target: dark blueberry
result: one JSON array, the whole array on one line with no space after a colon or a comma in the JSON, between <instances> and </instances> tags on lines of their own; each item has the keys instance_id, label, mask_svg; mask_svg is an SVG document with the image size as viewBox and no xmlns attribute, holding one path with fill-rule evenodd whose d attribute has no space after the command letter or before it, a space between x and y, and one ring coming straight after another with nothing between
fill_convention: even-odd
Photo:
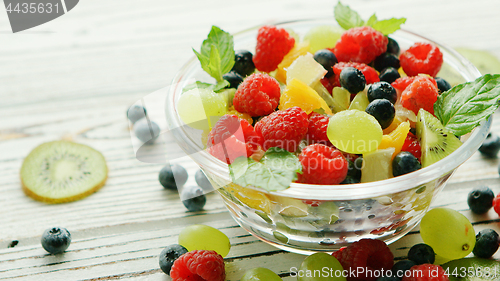
<instances>
[{"instance_id":1,"label":"dark blueberry","mask_svg":"<svg viewBox=\"0 0 500 281\"><path fill-rule=\"evenodd\" d=\"M253 57L252 53L246 50L240 50L235 52L235 63L233 66L232 71L234 71L239 74L243 77L245 77L253 73L255 69L255 66L253 62Z\"/></svg>"},{"instance_id":2,"label":"dark blueberry","mask_svg":"<svg viewBox=\"0 0 500 281\"><path fill-rule=\"evenodd\" d=\"M392 272L392 276L397 277L399 281L400 280L405 276L405 272L411 268L413 266L417 264L413 261L409 260L402 260L397 262L393 265L393 266L391 270Z\"/></svg>"},{"instance_id":3,"label":"dark blueberry","mask_svg":"<svg viewBox=\"0 0 500 281\"><path fill-rule=\"evenodd\" d=\"M41 243L44 249L48 252L52 254L58 254L64 252L69 246L71 242L71 235L67 229L59 227L54 227L44 231L41 239Z\"/></svg>"},{"instance_id":4,"label":"dark blueberry","mask_svg":"<svg viewBox=\"0 0 500 281\"><path fill-rule=\"evenodd\" d=\"M422 243L421 244L417 244L411 247L408 253L408 259L411 260L417 264L424 264L426 263L433 264L435 260L435 253L433 249L429 245Z\"/></svg>"},{"instance_id":5,"label":"dark blueberry","mask_svg":"<svg viewBox=\"0 0 500 281\"><path fill-rule=\"evenodd\" d=\"M365 110L367 113L375 117L383 129L389 127L393 120L395 116L395 109L393 105L389 100L385 99L375 99L369 104Z\"/></svg>"},{"instance_id":6,"label":"dark blueberry","mask_svg":"<svg viewBox=\"0 0 500 281\"><path fill-rule=\"evenodd\" d=\"M388 67L392 67L396 69L399 69L400 65L399 59L398 59L397 55L387 52L377 57L374 61L374 68L380 72L381 71Z\"/></svg>"},{"instance_id":7,"label":"dark blueberry","mask_svg":"<svg viewBox=\"0 0 500 281\"><path fill-rule=\"evenodd\" d=\"M339 184L353 184L360 183L360 180L361 179L350 176L346 176L346 178Z\"/></svg>"},{"instance_id":8,"label":"dark blueberry","mask_svg":"<svg viewBox=\"0 0 500 281\"><path fill-rule=\"evenodd\" d=\"M229 84L228 88L238 88L239 84L241 84L243 81L243 77L237 73L233 71L230 71L222 76L224 80L228 81L230 85Z\"/></svg>"},{"instance_id":9,"label":"dark blueberry","mask_svg":"<svg viewBox=\"0 0 500 281\"><path fill-rule=\"evenodd\" d=\"M195 176L195 180L199 187L200 186L203 190L208 191L213 190L213 188L210 182L206 176L200 168L196 173Z\"/></svg>"},{"instance_id":10,"label":"dark blueberry","mask_svg":"<svg viewBox=\"0 0 500 281\"><path fill-rule=\"evenodd\" d=\"M479 150L482 155L488 158L496 158L498 153L500 149L500 137L497 135L493 133L488 133L487 137L483 143L480 147Z\"/></svg>"},{"instance_id":11,"label":"dark blueberry","mask_svg":"<svg viewBox=\"0 0 500 281\"><path fill-rule=\"evenodd\" d=\"M358 180L358 183L361 177L361 170L363 163L363 159L362 157L358 157L353 161L349 159L347 159L348 161L348 168L347 177L351 177Z\"/></svg>"},{"instance_id":12,"label":"dark blueberry","mask_svg":"<svg viewBox=\"0 0 500 281\"><path fill-rule=\"evenodd\" d=\"M142 106L136 105L132 105L127 111L127 116L129 120L133 123L134 123L142 118L146 116L146 109Z\"/></svg>"},{"instance_id":13,"label":"dark blueberry","mask_svg":"<svg viewBox=\"0 0 500 281\"><path fill-rule=\"evenodd\" d=\"M394 82L396 79L400 78L400 74L397 69L396 69L392 67L388 67L380 72L379 78L380 80L385 82L390 83Z\"/></svg>"},{"instance_id":14,"label":"dark blueberry","mask_svg":"<svg viewBox=\"0 0 500 281\"><path fill-rule=\"evenodd\" d=\"M341 72L339 76L340 84L343 88L347 89L351 94L356 94L364 89L366 85L366 81L365 77L361 71L353 67L345 67Z\"/></svg>"},{"instance_id":15,"label":"dark blueberry","mask_svg":"<svg viewBox=\"0 0 500 281\"><path fill-rule=\"evenodd\" d=\"M497 232L491 229L484 229L479 232L476 236L476 243L473 250L474 255L481 258L489 258L495 254L499 247L500 239L499 241L499 236Z\"/></svg>"},{"instance_id":16,"label":"dark blueberry","mask_svg":"<svg viewBox=\"0 0 500 281\"><path fill-rule=\"evenodd\" d=\"M483 214L489 211L489 210L493 205L493 200L495 196L493 192L488 186L483 186L478 188L471 191L468 195L467 202L471 211L477 214Z\"/></svg>"},{"instance_id":17,"label":"dark blueberry","mask_svg":"<svg viewBox=\"0 0 500 281\"><path fill-rule=\"evenodd\" d=\"M397 98L397 94L396 90L392 87L390 83L384 82L377 82L372 84L368 87L367 96L368 100L371 102L376 99L384 99L388 100L393 104L396 102Z\"/></svg>"},{"instance_id":18,"label":"dark blueberry","mask_svg":"<svg viewBox=\"0 0 500 281\"><path fill-rule=\"evenodd\" d=\"M179 189L176 187L182 187L186 182L188 178L188 174L185 168L177 164L167 164L160 170L159 175L159 181L165 189L175 190Z\"/></svg>"},{"instance_id":19,"label":"dark blueberry","mask_svg":"<svg viewBox=\"0 0 500 281\"><path fill-rule=\"evenodd\" d=\"M172 244L163 249L159 256L159 265L161 270L168 275L170 275L170 271L174 262L182 255L188 252L187 249L180 245L176 244Z\"/></svg>"},{"instance_id":20,"label":"dark blueberry","mask_svg":"<svg viewBox=\"0 0 500 281\"><path fill-rule=\"evenodd\" d=\"M398 281L401 279L396 278L398 277L392 276L382 276L384 277L380 277L375 281Z\"/></svg>"},{"instance_id":21,"label":"dark blueberry","mask_svg":"<svg viewBox=\"0 0 500 281\"><path fill-rule=\"evenodd\" d=\"M158 124L153 121L152 121L147 118L142 118L141 120L137 121L134 125L134 132L137 138L142 141L142 142L147 144L151 144L158 138L160 131Z\"/></svg>"},{"instance_id":22,"label":"dark blueberry","mask_svg":"<svg viewBox=\"0 0 500 281\"><path fill-rule=\"evenodd\" d=\"M197 211L201 211L206 203L206 197L203 193L203 190L198 186L184 186L181 193L181 198L182 202L187 209L194 212Z\"/></svg>"},{"instance_id":23,"label":"dark blueberry","mask_svg":"<svg viewBox=\"0 0 500 281\"><path fill-rule=\"evenodd\" d=\"M395 54L397 56L399 55L400 49L399 44L395 40L390 37L388 37L387 52L390 53Z\"/></svg>"},{"instance_id":24,"label":"dark blueberry","mask_svg":"<svg viewBox=\"0 0 500 281\"><path fill-rule=\"evenodd\" d=\"M393 167L393 175L394 177L409 173L417 170L421 168L421 164L415 156L409 152L405 151L402 151L395 156L392 163Z\"/></svg>"},{"instance_id":25,"label":"dark blueberry","mask_svg":"<svg viewBox=\"0 0 500 281\"><path fill-rule=\"evenodd\" d=\"M451 89L451 86L447 81L440 77L436 77L434 78L437 84L439 91L439 93L442 93L447 91Z\"/></svg>"},{"instance_id":26,"label":"dark blueberry","mask_svg":"<svg viewBox=\"0 0 500 281\"><path fill-rule=\"evenodd\" d=\"M332 66L338 62L336 57L334 53L328 50L325 49L317 51L314 55L314 59L320 64L328 71L325 77L330 77L334 74Z\"/></svg>"}]
</instances>

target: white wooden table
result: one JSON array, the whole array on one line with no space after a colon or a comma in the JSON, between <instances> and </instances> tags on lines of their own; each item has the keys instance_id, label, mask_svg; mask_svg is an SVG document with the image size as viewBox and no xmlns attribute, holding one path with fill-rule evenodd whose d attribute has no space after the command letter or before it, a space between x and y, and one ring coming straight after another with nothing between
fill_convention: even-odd
<instances>
[{"instance_id":1,"label":"white wooden table","mask_svg":"<svg viewBox=\"0 0 500 281\"><path fill-rule=\"evenodd\" d=\"M6 14L0 9L0 279L29 280L171 280L158 267L158 256L164 246L177 242L177 235L184 226L195 223L204 223L218 228L230 237L232 248L226 260L227 280L238 281L245 270L258 266L265 266L283 276L283 280L296 280L289 276L290 267L299 266L304 257L273 248L249 235L233 221L216 194L210 194L204 212L187 213L177 194L163 189L157 179L161 164L146 164L135 159L125 112L130 105L142 97L168 85L177 71L193 55L191 48L198 48L213 24L233 33L259 24L288 20L333 16L333 1L265 0L246 1L200 0L173 1L148 0L138 1L86 0L62 17L39 27L16 34L11 33ZM496 0L464 0L378 1L354 0L345 2L367 19L375 11L379 18L408 17L404 27L450 46L488 50L500 58L500 3ZM24 157L39 143L68 137L102 151L109 164L109 180L103 189L83 200L68 204L50 205L37 202L25 196L20 187L19 170ZM475 216L467 209L466 196L471 189L482 184L490 186L496 193L500 192L500 182L497 170L498 160L486 160L477 153L462 166L436 200L433 206L446 206L458 210L473 221L476 232L485 228L493 228L500 232L499 217L492 210L484 216ZM65 254L56 256L48 255L39 244L42 231L53 226L64 226L72 232L73 242ZM405 256L409 246L421 241L417 229L390 246L399 260ZM189 162L186 166L192 181L197 167ZM500 133L500 122L498 116L493 129ZM15 247L9 247L13 241L19 241Z\"/></svg>"}]
</instances>

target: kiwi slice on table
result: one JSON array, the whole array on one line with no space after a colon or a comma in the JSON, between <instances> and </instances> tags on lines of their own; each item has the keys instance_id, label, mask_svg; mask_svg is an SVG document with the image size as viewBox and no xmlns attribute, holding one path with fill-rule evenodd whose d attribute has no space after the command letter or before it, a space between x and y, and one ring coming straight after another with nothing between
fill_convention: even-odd
<instances>
[{"instance_id":1,"label":"kiwi slice on table","mask_svg":"<svg viewBox=\"0 0 500 281\"><path fill-rule=\"evenodd\" d=\"M69 141L54 141L42 144L30 152L23 162L20 173L22 186L25 193L29 196L37 200L49 203L60 203L74 201L80 199L93 193L105 184L107 178L108 170L104 156L96 150L86 145L76 143Z\"/></svg>"},{"instance_id":2,"label":"kiwi slice on table","mask_svg":"<svg viewBox=\"0 0 500 281\"><path fill-rule=\"evenodd\" d=\"M417 116L416 129L417 136L420 142L422 153L421 157L422 167L428 166L442 159L450 154L463 144L455 135L445 128L443 126L439 120L430 113L422 109L420 109Z\"/></svg>"}]
</instances>

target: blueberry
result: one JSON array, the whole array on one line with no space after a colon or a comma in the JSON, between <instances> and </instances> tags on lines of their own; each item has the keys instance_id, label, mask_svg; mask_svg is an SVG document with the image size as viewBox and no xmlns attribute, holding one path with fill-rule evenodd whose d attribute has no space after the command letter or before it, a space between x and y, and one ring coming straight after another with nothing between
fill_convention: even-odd
<instances>
[{"instance_id":1,"label":"blueberry","mask_svg":"<svg viewBox=\"0 0 500 281\"><path fill-rule=\"evenodd\" d=\"M386 68L380 72L379 78L380 80L385 82L390 83L394 82L396 79L400 78L400 74L397 69L396 69L392 67L388 67Z\"/></svg>"},{"instance_id":2,"label":"blueberry","mask_svg":"<svg viewBox=\"0 0 500 281\"><path fill-rule=\"evenodd\" d=\"M380 277L375 281L398 281L401 279L396 278L398 277L392 276L382 276L384 277Z\"/></svg>"},{"instance_id":3,"label":"blueberry","mask_svg":"<svg viewBox=\"0 0 500 281\"><path fill-rule=\"evenodd\" d=\"M421 168L421 164L415 156L409 152L405 151L402 151L395 156L392 163L393 167L393 175L394 177L409 173L417 170Z\"/></svg>"},{"instance_id":4,"label":"blueberry","mask_svg":"<svg viewBox=\"0 0 500 281\"><path fill-rule=\"evenodd\" d=\"M346 178L339 184L351 184L360 183L360 179L358 178L357 178L350 176L346 176Z\"/></svg>"},{"instance_id":5,"label":"blueberry","mask_svg":"<svg viewBox=\"0 0 500 281\"><path fill-rule=\"evenodd\" d=\"M58 254L64 252L69 246L71 242L71 236L68 230L64 228L58 227L54 227L44 231L41 239L41 243L44 249L48 252L52 254Z\"/></svg>"},{"instance_id":6,"label":"blueberry","mask_svg":"<svg viewBox=\"0 0 500 281\"><path fill-rule=\"evenodd\" d=\"M186 248L180 245L176 244L172 244L163 249L159 256L159 265L161 270L168 275L170 275L170 271L174 262L182 255L188 252Z\"/></svg>"},{"instance_id":7,"label":"blueberry","mask_svg":"<svg viewBox=\"0 0 500 281\"><path fill-rule=\"evenodd\" d=\"M325 77L331 77L334 73L332 68L338 61L336 57L333 52L332 52L328 50L325 49L317 51L314 55L314 59L320 64L324 67L324 69L328 71Z\"/></svg>"},{"instance_id":8,"label":"blueberry","mask_svg":"<svg viewBox=\"0 0 500 281\"><path fill-rule=\"evenodd\" d=\"M181 193L181 199L184 205L189 211L194 211L192 212L204 210L203 209L203 208L206 202L206 197L203 193L203 190L198 186L185 186L187 187L183 187L183 189Z\"/></svg>"},{"instance_id":9,"label":"blueberry","mask_svg":"<svg viewBox=\"0 0 500 281\"><path fill-rule=\"evenodd\" d=\"M195 176L195 180L199 187L200 186L203 190L207 191L209 191L213 190L213 188L210 182L207 177L201 169L200 169L196 172Z\"/></svg>"},{"instance_id":10,"label":"blueberry","mask_svg":"<svg viewBox=\"0 0 500 281\"><path fill-rule=\"evenodd\" d=\"M255 69L255 66L253 62L253 57L252 53L246 50L240 50L235 52L235 63L233 66L232 71L234 71L243 77L245 77L253 73Z\"/></svg>"},{"instance_id":11,"label":"blueberry","mask_svg":"<svg viewBox=\"0 0 500 281\"><path fill-rule=\"evenodd\" d=\"M159 181L164 188L172 190L177 190L177 186L182 187L186 182L188 178L188 174L185 168L177 164L172 164L174 165L167 164L160 170L159 175Z\"/></svg>"},{"instance_id":12,"label":"blueberry","mask_svg":"<svg viewBox=\"0 0 500 281\"><path fill-rule=\"evenodd\" d=\"M471 211L477 214L483 214L489 211L489 210L493 205L494 193L488 186L483 186L478 188L471 191L468 195L467 202Z\"/></svg>"},{"instance_id":13,"label":"blueberry","mask_svg":"<svg viewBox=\"0 0 500 281\"><path fill-rule=\"evenodd\" d=\"M387 52L390 53L391 53L397 56L399 55L400 49L399 44L395 40L390 37L388 37Z\"/></svg>"},{"instance_id":14,"label":"blueberry","mask_svg":"<svg viewBox=\"0 0 500 281\"><path fill-rule=\"evenodd\" d=\"M392 67L396 69L399 69L400 65L400 61L396 55L388 52L385 53L377 57L374 61L374 68L379 72L383 70L388 67Z\"/></svg>"},{"instance_id":15,"label":"blueberry","mask_svg":"<svg viewBox=\"0 0 500 281\"><path fill-rule=\"evenodd\" d=\"M230 71L222 76L224 80L228 81L230 85L227 87L232 88L238 88L239 84L241 84L243 81L243 77L234 71Z\"/></svg>"},{"instance_id":16,"label":"blueberry","mask_svg":"<svg viewBox=\"0 0 500 281\"><path fill-rule=\"evenodd\" d=\"M367 92L367 97L370 102L371 102L376 99L386 99L390 101L393 105L396 102L397 98L397 93L395 89L389 83L385 82L377 82L370 85Z\"/></svg>"},{"instance_id":17,"label":"blueberry","mask_svg":"<svg viewBox=\"0 0 500 281\"><path fill-rule=\"evenodd\" d=\"M340 73L339 77L340 83L341 86L349 91L351 94L355 94L365 89L366 81L365 77L361 71L353 67L345 67Z\"/></svg>"},{"instance_id":18,"label":"blueberry","mask_svg":"<svg viewBox=\"0 0 500 281\"><path fill-rule=\"evenodd\" d=\"M436 82L438 87L439 93L442 93L447 91L452 88L451 87L451 86L447 81L440 77L436 77L434 78Z\"/></svg>"},{"instance_id":19,"label":"blueberry","mask_svg":"<svg viewBox=\"0 0 500 281\"><path fill-rule=\"evenodd\" d=\"M435 260L435 253L433 249L429 245L422 243L415 245L411 247L408 253L408 259L411 260L417 264L424 264L426 263L433 264Z\"/></svg>"},{"instance_id":20,"label":"blueberry","mask_svg":"<svg viewBox=\"0 0 500 281\"><path fill-rule=\"evenodd\" d=\"M362 157L358 157L353 161L349 159L347 159L349 167L348 165L348 168L347 177L352 177L353 179L357 179L359 183L359 181L361 178L361 169L363 165L363 159Z\"/></svg>"},{"instance_id":21,"label":"blueberry","mask_svg":"<svg viewBox=\"0 0 500 281\"><path fill-rule=\"evenodd\" d=\"M413 266L417 264L413 261L409 260L402 260L397 262L393 265L393 266L391 270L392 272L392 276L397 277L399 281L400 280L405 276L405 272L411 268Z\"/></svg>"},{"instance_id":22,"label":"blueberry","mask_svg":"<svg viewBox=\"0 0 500 281\"><path fill-rule=\"evenodd\" d=\"M482 155L488 158L496 158L498 153L500 149L500 137L497 135L493 133L488 133L487 137L483 143L480 147L479 150Z\"/></svg>"},{"instance_id":23,"label":"blueberry","mask_svg":"<svg viewBox=\"0 0 500 281\"><path fill-rule=\"evenodd\" d=\"M127 112L127 116L129 120L133 123L134 123L142 118L146 116L146 109L142 106L136 105L134 105L128 109Z\"/></svg>"},{"instance_id":24,"label":"blueberry","mask_svg":"<svg viewBox=\"0 0 500 281\"><path fill-rule=\"evenodd\" d=\"M395 109L393 105L389 100L385 99L375 99L369 104L365 110L367 113L375 117L383 129L384 129L390 126L395 116Z\"/></svg>"},{"instance_id":25,"label":"blueberry","mask_svg":"<svg viewBox=\"0 0 500 281\"><path fill-rule=\"evenodd\" d=\"M151 121L147 118L142 118L134 124L134 132L137 138L142 141L142 142L147 144L151 144L158 138L160 130L159 126L153 121Z\"/></svg>"},{"instance_id":26,"label":"blueberry","mask_svg":"<svg viewBox=\"0 0 500 281\"><path fill-rule=\"evenodd\" d=\"M484 229L479 232L476 236L476 243L473 250L474 255L481 258L489 258L495 254L499 247L500 239L499 241L499 236L497 232L491 229Z\"/></svg>"}]
</instances>

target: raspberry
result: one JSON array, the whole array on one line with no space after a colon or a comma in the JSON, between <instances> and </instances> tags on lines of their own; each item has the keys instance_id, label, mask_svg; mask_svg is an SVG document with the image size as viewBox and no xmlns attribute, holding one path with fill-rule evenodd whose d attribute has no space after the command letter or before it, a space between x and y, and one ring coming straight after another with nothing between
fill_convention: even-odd
<instances>
[{"instance_id":1,"label":"raspberry","mask_svg":"<svg viewBox=\"0 0 500 281\"><path fill-rule=\"evenodd\" d=\"M493 200L493 207L495 212L500 216L500 192Z\"/></svg>"},{"instance_id":2,"label":"raspberry","mask_svg":"<svg viewBox=\"0 0 500 281\"><path fill-rule=\"evenodd\" d=\"M223 257L214 251L202 250L195 250L184 254L175 261L170 272L171 281L224 281L226 276Z\"/></svg>"},{"instance_id":3,"label":"raspberry","mask_svg":"<svg viewBox=\"0 0 500 281\"><path fill-rule=\"evenodd\" d=\"M401 281L450 281L444 270L441 266L437 265L429 264L422 264L420 265L416 265L411 267L409 271L407 271Z\"/></svg>"},{"instance_id":4,"label":"raspberry","mask_svg":"<svg viewBox=\"0 0 500 281\"><path fill-rule=\"evenodd\" d=\"M323 86L327 89L330 94L331 94L333 89L334 85L330 76L329 78L325 77L320 80L320 81Z\"/></svg>"},{"instance_id":5,"label":"raspberry","mask_svg":"<svg viewBox=\"0 0 500 281\"><path fill-rule=\"evenodd\" d=\"M400 64L404 72L409 76L415 76L421 73L426 74L435 77L441 68L443 61L443 56L438 47L429 43L417 42L412 46L400 55Z\"/></svg>"},{"instance_id":6,"label":"raspberry","mask_svg":"<svg viewBox=\"0 0 500 281\"><path fill-rule=\"evenodd\" d=\"M248 114L253 117L267 115L274 111L278 105L280 96L280 86L276 79L266 74L257 73L249 76L240 84L235 94L233 101L234 108L239 112Z\"/></svg>"},{"instance_id":7,"label":"raspberry","mask_svg":"<svg viewBox=\"0 0 500 281\"><path fill-rule=\"evenodd\" d=\"M407 136L401 149L401 151L405 151L409 152L414 156L420 161L421 161L421 147L419 142L415 136L410 132L409 132Z\"/></svg>"},{"instance_id":8,"label":"raspberry","mask_svg":"<svg viewBox=\"0 0 500 281\"><path fill-rule=\"evenodd\" d=\"M386 52L388 41L387 37L380 32L371 27L365 26L361 27L351 28L342 34L340 39L336 43L334 52L338 60L338 61L349 62L349 61L363 63L367 64L371 62L380 55Z\"/></svg>"},{"instance_id":9,"label":"raspberry","mask_svg":"<svg viewBox=\"0 0 500 281\"><path fill-rule=\"evenodd\" d=\"M263 26L258 31L257 38L256 51L253 60L255 66L259 71L266 72L270 72L276 69L285 56L293 47L295 43L295 39L289 35L289 33L284 29L273 26Z\"/></svg>"},{"instance_id":10,"label":"raspberry","mask_svg":"<svg viewBox=\"0 0 500 281\"><path fill-rule=\"evenodd\" d=\"M309 143L311 144L315 143L319 143L327 145L332 145L327 136L327 130L329 119L327 116L314 112L312 112L309 117L308 131L306 137Z\"/></svg>"},{"instance_id":11,"label":"raspberry","mask_svg":"<svg viewBox=\"0 0 500 281\"><path fill-rule=\"evenodd\" d=\"M208 152L220 160L229 164L233 162L239 156L250 157L255 152L257 152L262 144L262 140L256 133L251 125L245 119L240 119L235 115L223 115L215 125L210 132L208 136L207 147Z\"/></svg>"},{"instance_id":12,"label":"raspberry","mask_svg":"<svg viewBox=\"0 0 500 281\"><path fill-rule=\"evenodd\" d=\"M271 147L279 147L291 152L295 152L299 143L306 135L308 127L308 115L300 108L296 106L285 110L277 111L263 118L258 122L256 123L255 128L256 133L264 139L263 146L265 150Z\"/></svg>"},{"instance_id":13,"label":"raspberry","mask_svg":"<svg viewBox=\"0 0 500 281\"><path fill-rule=\"evenodd\" d=\"M438 89L435 83L435 80L429 77L425 76L417 76L411 84L407 86L405 90L401 93L401 105L406 108L413 111L416 114L418 114L419 109L422 108L434 115L434 104L436 101L439 94Z\"/></svg>"},{"instance_id":14,"label":"raspberry","mask_svg":"<svg viewBox=\"0 0 500 281\"><path fill-rule=\"evenodd\" d=\"M341 152L338 150L323 144L312 144L303 149L299 156L299 160L302 165L302 174L299 174L299 181L303 183L314 184L338 184L344 180L347 174L348 168L348 163Z\"/></svg>"},{"instance_id":15,"label":"raspberry","mask_svg":"<svg viewBox=\"0 0 500 281\"><path fill-rule=\"evenodd\" d=\"M335 79L334 84L335 87L340 87L339 76L342 70L346 67L353 67L361 71L365 77L367 86L369 84L370 84L381 81L380 80L378 74L375 69L363 63L347 62L339 62L333 66L334 75Z\"/></svg>"},{"instance_id":16,"label":"raspberry","mask_svg":"<svg viewBox=\"0 0 500 281\"><path fill-rule=\"evenodd\" d=\"M390 85L398 91L398 93L399 93L403 92L406 88L408 86L414 81L417 76L405 76L407 77L402 77L397 79ZM434 78L430 77L428 77L436 86L437 88L437 83Z\"/></svg>"},{"instance_id":17,"label":"raspberry","mask_svg":"<svg viewBox=\"0 0 500 281\"><path fill-rule=\"evenodd\" d=\"M389 270L392 268L394 261L394 256L386 244L382 241L374 239L362 239L332 254L341 264L344 270L351 270L356 271L358 267L363 267L365 268L364 272L359 274L356 276L348 276L347 281L359 281L357 280L373 281L378 279L372 275L367 276L367 272L372 272L383 270Z\"/></svg>"}]
</instances>

